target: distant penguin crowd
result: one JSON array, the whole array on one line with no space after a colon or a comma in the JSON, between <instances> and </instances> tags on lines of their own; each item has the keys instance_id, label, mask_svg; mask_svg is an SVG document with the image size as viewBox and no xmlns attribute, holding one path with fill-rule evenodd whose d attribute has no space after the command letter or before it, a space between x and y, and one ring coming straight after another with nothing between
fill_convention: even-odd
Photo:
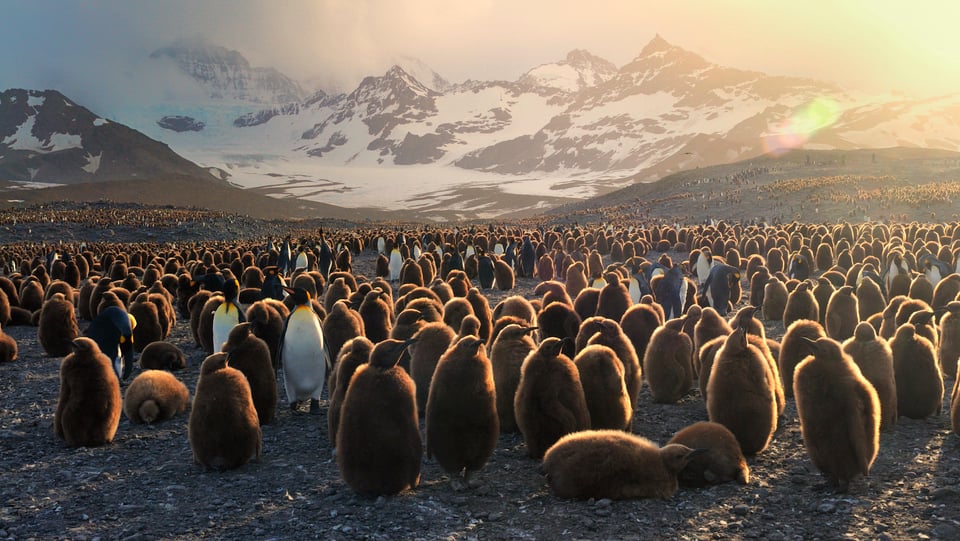
<instances>
[{"instance_id":1,"label":"distant penguin crowd","mask_svg":"<svg viewBox=\"0 0 960 541\"><path fill-rule=\"evenodd\" d=\"M260 428L278 421L305 422L322 413L343 483L365 497L387 496L418 489L424 458L438 462L456 492L478 486L504 435L513 433L555 497L567 499L671 498L679 490L716 483L752 481L748 460L762 460L794 405L807 455L834 491L857 492L882 448L882 433L897 430L898 418L924 419L948 412L954 432L960 430L960 387L956 383L960 350L960 223L783 224L719 223L700 225L626 223L501 226L363 226L292 231L280 237L169 245L153 243L16 242L0 246L0 364L27 361L5 329L33 325L45 356L60 358L60 386L52 434L70 447L109 445L118 431L122 412L131 423L157 423L188 414L187 440L199 469L232 470L282 450L265 441ZM631 427L644 408L643 386L656 404L701 401L704 417L661 445ZM185 353L168 338L174 326L183 325L206 358L200 366L188 366ZM200 371L195 389L188 389L176 375L186 370Z\"/></svg>"}]
</instances>

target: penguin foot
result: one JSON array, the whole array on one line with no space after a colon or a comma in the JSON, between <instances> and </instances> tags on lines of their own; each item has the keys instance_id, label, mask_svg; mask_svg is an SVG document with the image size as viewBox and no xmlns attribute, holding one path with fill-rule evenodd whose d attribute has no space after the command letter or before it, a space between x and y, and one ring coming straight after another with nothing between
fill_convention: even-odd
<instances>
[{"instance_id":1,"label":"penguin foot","mask_svg":"<svg viewBox=\"0 0 960 541\"><path fill-rule=\"evenodd\" d=\"M290 404L290 408L292 412L297 412L299 409L300 402L298 401L292 401Z\"/></svg>"},{"instance_id":2,"label":"penguin foot","mask_svg":"<svg viewBox=\"0 0 960 541\"><path fill-rule=\"evenodd\" d=\"M318 399L310 399L310 403L309 412L312 415L317 415L321 414L320 404Z\"/></svg>"}]
</instances>

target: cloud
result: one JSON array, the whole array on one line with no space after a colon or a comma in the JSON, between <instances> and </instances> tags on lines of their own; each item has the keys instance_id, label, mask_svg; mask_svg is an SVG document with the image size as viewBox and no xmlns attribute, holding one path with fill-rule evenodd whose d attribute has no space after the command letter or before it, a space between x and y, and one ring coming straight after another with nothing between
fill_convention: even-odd
<instances>
[{"instance_id":1,"label":"cloud","mask_svg":"<svg viewBox=\"0 0 960 541\"><path fill-rule=\"evenodd\" d=\"M453 83L469 78L513 80L535 65L562 59L569 50L583 47L619 65L629 62L656 33L719 64L777 74L809 76L874 91L902 88L923 95L960 88L960 66L954 52L960 48L960 36L949 27L960 13L953 3L932 0L921 9L892 2L839 2L811 0L790 10L789 18L776 5L748 0L722 2L678 1L576 0L298 0L166 0L162 2L32 0L5 2L0 23L0 87L59 88L90 104L154 96L161 82L147 77L144 67L149 53L180 38L205 36L209 41L241 52L255 66L271 66L303 82L350 91L363 76L383 74L399 56L416 56ZM177 83L171 92L191 92L189 87Z\"/></svg>"}]
</instances>

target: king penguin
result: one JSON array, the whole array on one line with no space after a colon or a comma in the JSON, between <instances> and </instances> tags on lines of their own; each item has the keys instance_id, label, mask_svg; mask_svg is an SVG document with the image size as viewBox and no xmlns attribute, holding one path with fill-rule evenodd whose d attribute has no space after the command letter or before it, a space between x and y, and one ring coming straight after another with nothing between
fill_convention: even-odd
<instances>
[{"instance_id":1,"label":"king penguin","mask_svg":"<svg viewBox=\"0 0 960 541\"><path fill-rule=\"evenodd\" d=\"M115 306L110 306L101 311L87 328L84 335L94 340L105 355L110 359L118 379L123 382L129 377L133 364L133 350L132 333L137 321L122 308Z\"/></svg>"},{"instance_id":2,"label":"king penguin","mask_svg":"<svg viewBox=\"0 0 960 541\"><path fill-rule=\"evenodd\" d=\"M395 246L389 255L389 262L388 266L389 272L389 280L392 282L396 282L400 279L401 269L402 269L404 260L401 254L398 246Z\"/></svg>"},{"instance_id":3,"label":"king penguin","mask_svg":"<svg viewBox=\"0 0 960 541\"><path fill-rule=\"evenodd\" d=\"M296 289L284 288L285 292L293 296L295 307L288 317L284 326L278 357L283 373L283 379L289 404L292 410L297 410L302 400L310 398L310 414L320 414L319 400L326 382L326 374L330 361L325 346L321 323L312 307L312 300L306 289L297 287Z\"/></svg>"},{"instance_id":4,"label":"king penguin","mask_svg":"<svg viewBox=\"0 0 960 541\"><path fill-rule=\"evenodd\" d=\"M239 281L236 279L226 280L223 288L224 300L216 309L213 316L213 346L215 351L219 351L228 338L231 331L235 325L246 321L244 312L240 307L238 300L239 290Z\"/></svg>"}]
</instances>

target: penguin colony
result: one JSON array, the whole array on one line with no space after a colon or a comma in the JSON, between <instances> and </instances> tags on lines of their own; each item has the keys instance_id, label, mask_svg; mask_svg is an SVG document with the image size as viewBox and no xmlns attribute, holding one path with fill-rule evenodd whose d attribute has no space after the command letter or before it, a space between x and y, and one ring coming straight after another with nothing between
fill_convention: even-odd
<instances>
[{"instance_id":1,"label":"penguin colony","mask_svg":"<svg viewBox=\"0 0 960 541\"><path fill-rule=\"evenodd\" d=\"M157 254L136 264L89 251L77 287L37 274L10 273L0 306L3 327L16 323L18 311L33 312L41 344L50 356L66 356L54 429L70 445L101 445L112 440L121 408L112 387L130 376L137 351L142 371L127 387L122 409L130 419L153 423L185 410L186 399L168 371L187 368L183 352L164 340L175 322L160 308L137 310L138 304L178 306L203 349L224 350L204 361L190 413L189 438L196 462L210 469L231 469L261 455L260 425L273 418L279 390L293 409L308 399L311 413L323 412L323 397L329 397L328 429L344 482L362 495L392 494L418 486L423 448L462 486L491 458L501 433L518 430L530 457L543 459L547 485L561 498L670 497L681 485L750 480L744 455L762 455L777 428L776 386L795 396L804 440L811 460L840 491L869 470L879 448L878 429L896 430L897 416L920 418L941 414L944 393L956 396L956 385L945 388L944 379L956 378L958 295L944 299L916 262L944 254L928 241L950 247L960 241L955 231L903 226L860 226L849 240L827 226L797 226L804 246L817 256L749 252L746 241L766 233L754 226L681 228L680 235L687 247L727 238L738 249L735 267L703 248L694 265L705 289L698 292L688 264L654 258L666 229L563 231L565 241L547 247L544 232L511 233L512 253L479 247L467 256L467 234L418 234L390 239L386 273L379 284L337 268L337 260L325 259L325 274L307 242L295 253L304 268L279 270L281 249L251 251L245 268L238 251ZM637 386L645 382L656 402L696 401L699 376L708 422L681 432L663 448L628 434L632 416L644 408ZM781 348L758 348L741 325L730 327L723 315L737 306L743 281L760 288L763 319L788 325ZM825 426L832 418L824 409L865 411L861 432L846 428L857 452L847 456ZM518 278L557 285L512 307L487 302L491 288L511 289ZM76 400L87 395L114 405L96 427L78 419ZM600 238L634 246L633 260L597 264ZM828 405L815 369L838 371L847 386L834 393L848 401ZM681 296L677 284L654 279L646 294L635 276L656 265L693 290ZM840 265L853 242L876 260L854 272ZM345 325L324 325L338 316L352 323L332 353L324 340ZM627 317L636 306L651 306L649 323L626 325ZM874 251L892 237L907 241L892 255ZM99 375L78 375L73 365L93 359ZM146 344L140 338L156 316L160 332ZM229 412L212 411L215 396L230 396ZM614 465L585 467L599 456L623 458ZM261 267L260 287L245 295L240 284L257 283L253 265ZM16 358L16 343L1 350L7 362ZM386 454L376 441L402 441ZM253 343L257 353L241 353L240 343ZM246 356L255 358L253 372L242 369ZM44 268L24 258L19 269ZM460 328L467 317L478 317L475 327ZM641 469L654 476L638 480L631 476ZM572 316L586 322L575 328L567 324ZM421 272L400 272L409 261ZM463 392L469 381L478 386L475 393ZM956 398L949 407L956 428ZM781 256L780 268L765 267ZM876 281L868 268L882 269ZM267 285L279 279L280 293ZM425 281L425 267L437 276ZM425 442L418 430L423 415Z\"/></svg>"}]
</instances>

